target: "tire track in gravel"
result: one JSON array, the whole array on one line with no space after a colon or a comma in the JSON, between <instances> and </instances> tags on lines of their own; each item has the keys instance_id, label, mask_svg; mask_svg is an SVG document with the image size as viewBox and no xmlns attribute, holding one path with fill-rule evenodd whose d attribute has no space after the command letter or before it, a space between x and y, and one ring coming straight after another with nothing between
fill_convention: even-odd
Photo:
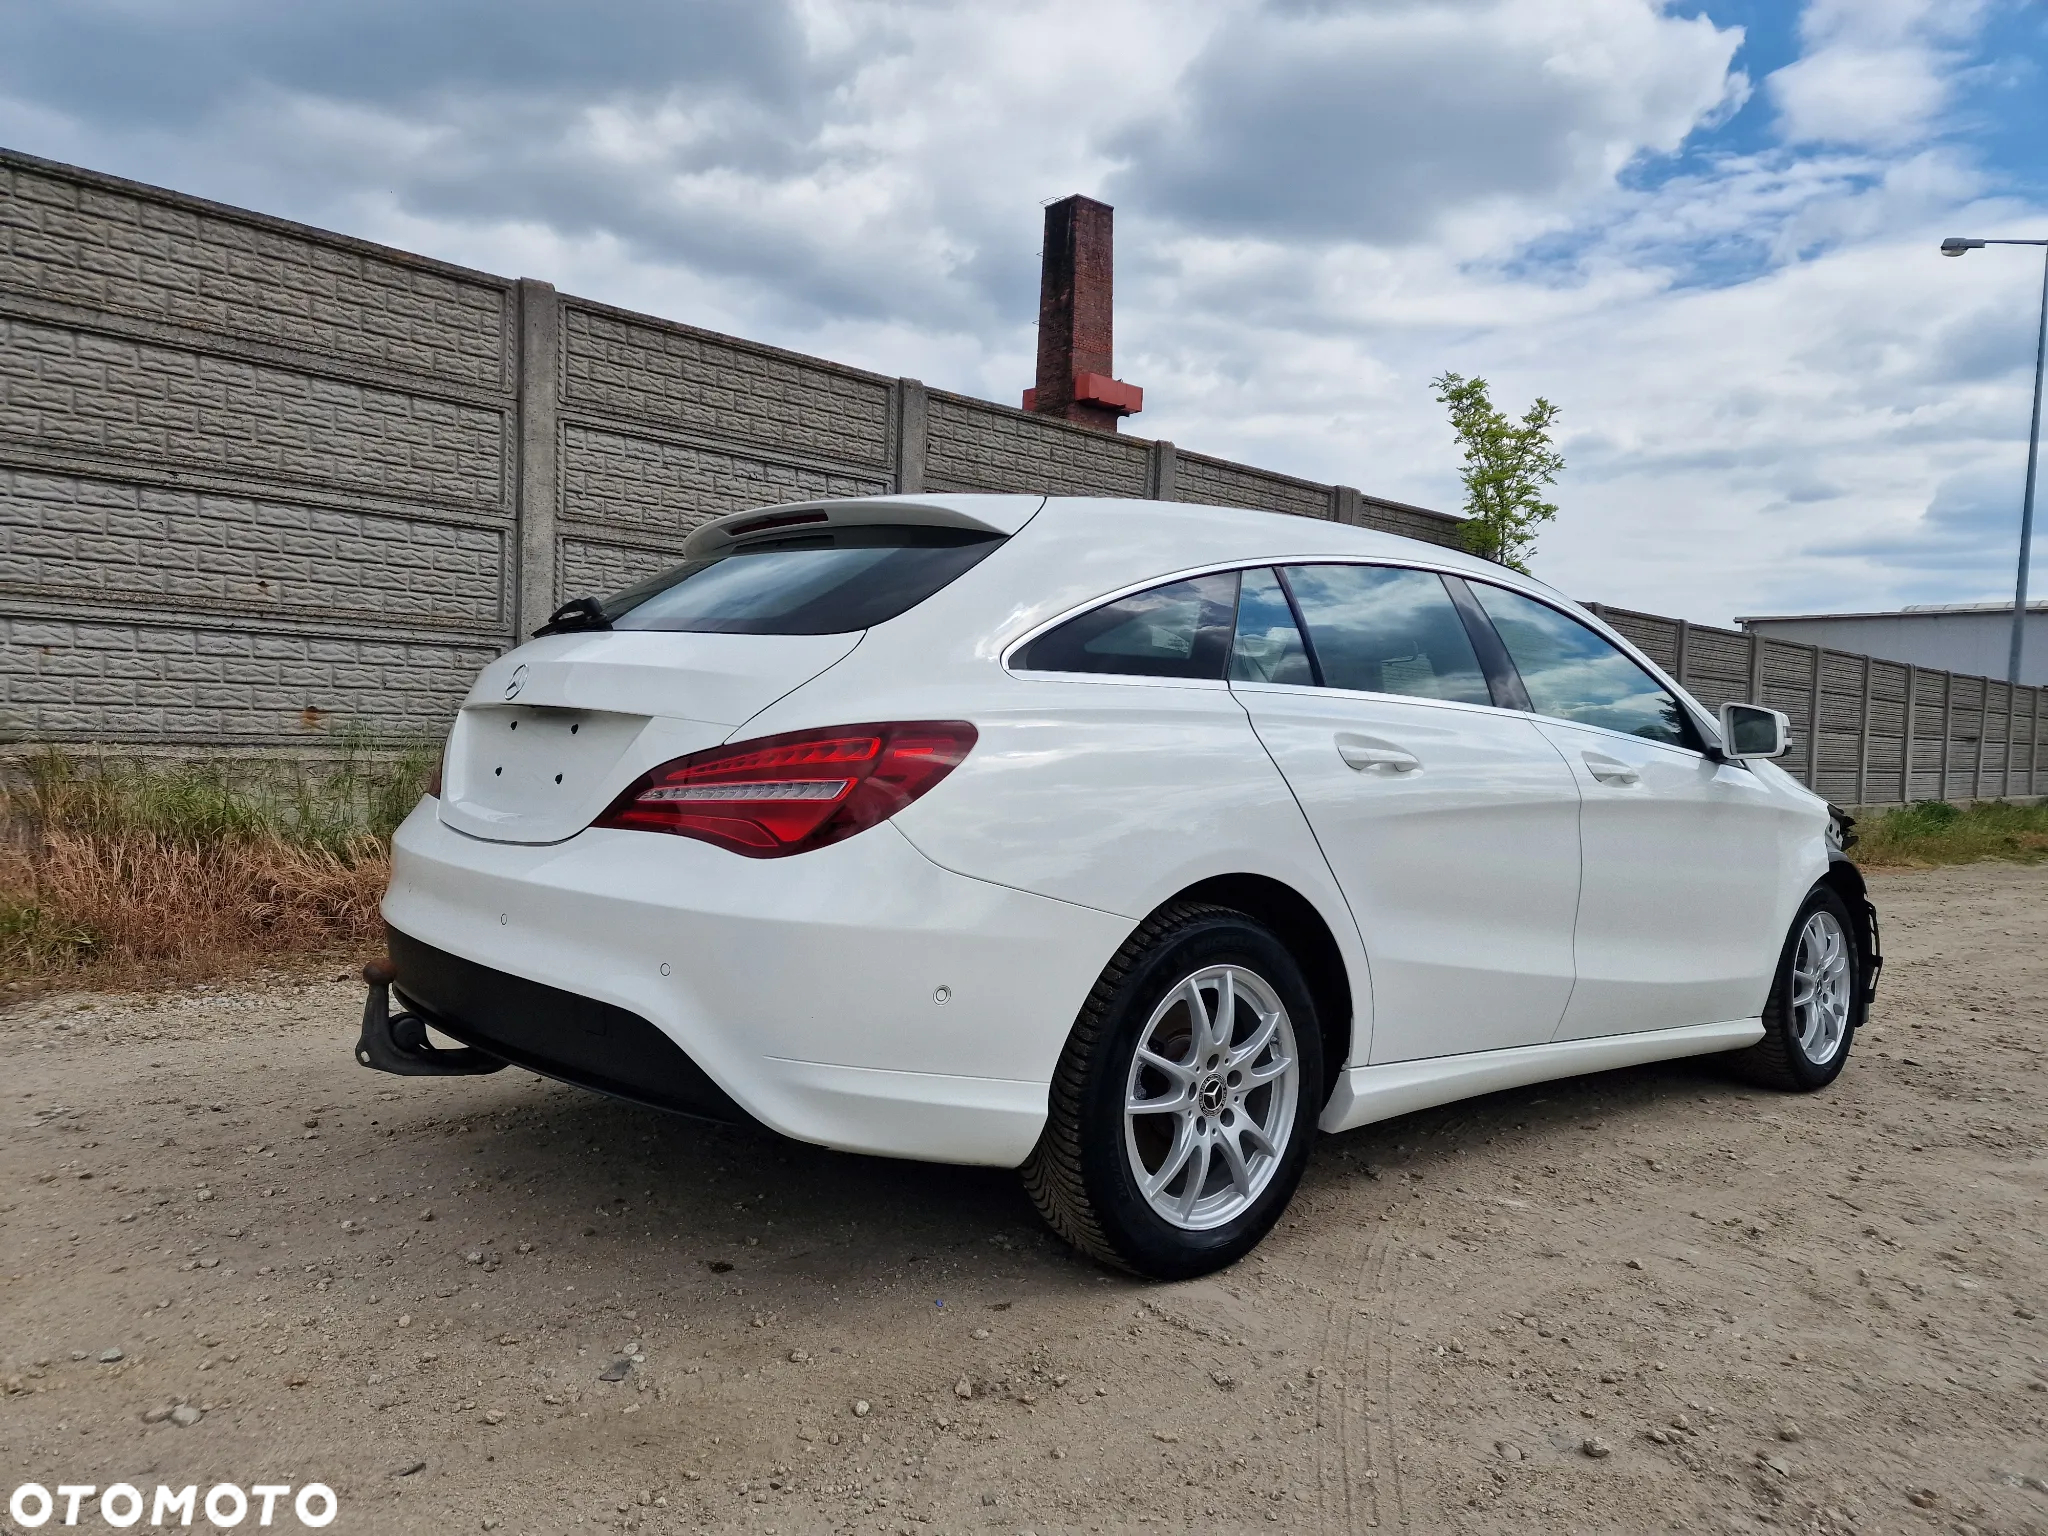
<instances>
[{"instance_id":1,"label":"tire track in gravel","mask_svg":"<svg viewBox=\"0 0 2048 1536\"><path fill-rule=\"evenodd\" d=\"M1394 1435L1395 1412L1392 1385L1392 1293L1398 1267L1398 1233L1376 1222L1361 1228L1344 1269L1347 1280L1327 1310L1318 1358L1322 1373L1317 1382L1319 1526L1327 1532L1348 1533L1368 1529L1408 1529Z\"/></svg>"}]
</instances>

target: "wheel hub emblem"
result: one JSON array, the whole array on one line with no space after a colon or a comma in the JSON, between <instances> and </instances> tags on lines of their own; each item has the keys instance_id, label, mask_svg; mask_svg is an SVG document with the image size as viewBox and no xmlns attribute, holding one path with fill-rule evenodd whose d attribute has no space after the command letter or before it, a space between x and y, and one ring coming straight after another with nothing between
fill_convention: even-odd
<instances>
[{"instance_id":1,"label":"wheel hub emblem","mask_svg":"<svg viewBox=\"0 0 2048 1536\"><path fill-rule=\"evenodd\" d=\"M1225 1097L1225 1086L1219 1079L1211 1078L1203 1085L1200 1096L1200 1101L1205 1112L1214 1113L1222 1107Z\"/></svg>"}]
</instances>

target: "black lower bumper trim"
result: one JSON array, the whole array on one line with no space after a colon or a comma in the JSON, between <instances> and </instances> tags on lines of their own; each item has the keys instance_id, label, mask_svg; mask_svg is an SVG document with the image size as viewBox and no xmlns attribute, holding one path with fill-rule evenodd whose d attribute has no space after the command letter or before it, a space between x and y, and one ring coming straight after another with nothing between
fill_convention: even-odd
<instances>
[{"instance_id":1,"label":"black lower bumper trim","mask_svg":"<svg viewBox=\"0 0 2048 1536\"><path fill-rule=\"evenodd\" d=\"M388 929L389 952L399 991L408 1005L439 1031L502 1060L567 1083L664 1110L732 1124L750 1118L679 1046L647 1019L616 1006L493 969L441 950L394 929Z\"/></svg>"}]
</instances>

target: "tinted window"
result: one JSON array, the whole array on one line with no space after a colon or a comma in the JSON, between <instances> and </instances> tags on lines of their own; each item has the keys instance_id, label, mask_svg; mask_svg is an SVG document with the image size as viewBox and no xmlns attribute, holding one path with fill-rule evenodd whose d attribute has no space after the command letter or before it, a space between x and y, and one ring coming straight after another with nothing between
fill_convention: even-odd
<instances>
[{"instance_id":1,"label":"tinted window","mask_svg":"<svg viewBox=\"0 0 2048 1536\"><path fill-rule=\"evenodd\" d=\"M1286 595L1276 575L1269 568L1242 571L1229 675L1233 680L1312 685L1314 678L1308 656Z\"/></svg>"},{"instance_id":2,"label":"tinted window","mask_svg":"<svg viewBox=\"0 0 2048 1536\"><path fill-rule=\"evenodd\" d=\"M1237 598L1238 573L1229 572L1186 580L1122 598L1066 622L1030 643L1015 659L1014 665L1027 670L1118 674L1193 679L1223 679Z\"/></svg>"},{"instance_id":3,"label":"tinted window","mask_svg":"<svg viewBox=\"0 0 2048 1536\"><path fill-rule=\"evenodd\" d=\"M1540 714L1587 724L1674 745L1692 745L1683 712L1673 694L1608 641L1583 624L1541 602L1480 582L1469 584L1490 618L1522 678L1533 709Z\"/></svg>"},{"instance_id":4,"label":"tinted window","mask_svg":"<svg viewBox=\"0 0 2048 1536\"><path fill-rule=\"evenodd\" d=\"M1299 605L1325 686L1487 704L1493 701L1468 634L1441 579L1433 573L1395 568L1352 565L1285 566L1284 575Z\"/></svg>"},{"instance_id":5,"label":"tinted window","mask_svg":"<svg viewBox=\"0 0 2048 1536\"><path fill-rule=\"evenodd\" d=\"M686 563L607 598L599 604L615 629L757 634L822 634L862 630L897 616L931 596L1002 544L1000 536L949 528L866 525L750 541L711 557Z\"/></svg>"}]
</instances>

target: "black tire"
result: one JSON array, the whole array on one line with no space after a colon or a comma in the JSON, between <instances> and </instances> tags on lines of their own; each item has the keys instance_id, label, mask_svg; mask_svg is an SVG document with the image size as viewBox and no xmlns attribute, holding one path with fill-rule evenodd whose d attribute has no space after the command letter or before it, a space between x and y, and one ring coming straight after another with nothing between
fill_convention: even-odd
<instances>
[{"instance_id":1,"label":"black tire","mask_svg":"<svg viewBox=\"0 0 2048 1536\"><path fill-rule=\"evenodd\" d=\"M1827 1086L1840 1075L1867 1010L1867 961L1856 922L1839 893L1823 883L1812 889L1793 922L1782 951L1763 1016L1765 1034L1757 1044L1733 1055L1733 1062L1743 1074L1759 1084L1785 1091L1810 1092ZM1816 913L1830 914L1844 937L1847 963L1848 1009L1837 1047L1824 1060L1816 1061L1802 1045L1798 1012L1794 1005L1794 968L1804 930Z\"/></svg>"},{"instance_id":2,"label":"black tire","mask_svg":"<svg viewBox=\"0 0 2048 1536\"><path fill-rule=\"evenodd\" d=\"M1269 930L1240 912L1204 904L1176 902L1143 922L1101 974L1079 1015L1050 1087L1048 1125L1020 1171L1026 1190L1049 1225L1078 1249L1106 1264L1160 1281L1192 1278L1229 1266L1257 1245L1285 1209L1299 1183L1325 1096L1321 1041L1314 1001L1294 956ZM1291 1115L1279 1104L1270 1111L1288 1132L1245 1209L1221 1224L1194 1231L1163 1218L1144 1198L1125 1146L1125 1098L1139 1039L1168 994L1209 967L1226 965L1248 972L1280 1002L1292 1031L1297 1074Z\"/></svg>"}]
</instances>

